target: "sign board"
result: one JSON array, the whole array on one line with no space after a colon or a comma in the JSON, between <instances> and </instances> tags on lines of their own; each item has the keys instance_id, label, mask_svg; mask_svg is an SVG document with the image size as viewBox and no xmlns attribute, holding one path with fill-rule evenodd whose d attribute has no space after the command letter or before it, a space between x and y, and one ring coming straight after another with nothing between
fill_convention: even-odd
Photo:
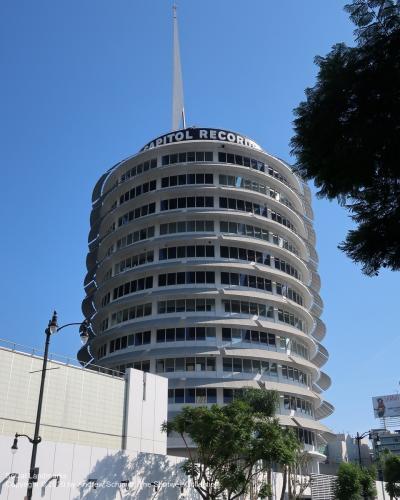
<instances>
[{"instance_id":1,"label":"sign board","mask_svg":"<svg viewBox=\"0 0 400 500\"><path fill-rule=\"evenodd\" d=\"M372 398L374 413L375 418L392 417L396 417L400 416L400 394L394 394L392 395L378 396Z\"/></svg>"},{"instance_id":2,"label":"sign board","mask_svg":"<svg viewBox=\"0 0 400 500\"><path fill-rule=\"evenodd\" d=\"M204 141L214 140L224 142L232 143L252 148L256 150L262 151L262 148L257 143L246 137L233 132L220 129L200 128L193 127L166 134L161 136L147 144L140 150L141 152L161 146L169 144L187 141L199 141L206 140Z\"/></svg>"}]
</instances>

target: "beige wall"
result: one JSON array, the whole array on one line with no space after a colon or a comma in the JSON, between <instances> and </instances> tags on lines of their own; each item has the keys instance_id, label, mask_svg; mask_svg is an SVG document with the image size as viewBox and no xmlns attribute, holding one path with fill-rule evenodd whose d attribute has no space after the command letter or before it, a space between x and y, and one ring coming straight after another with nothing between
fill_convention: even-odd
<instances>
[{"instance_id":1,"label":"beige wall","mask_svg":"<svg viewBox=\"0 0 400 500\"><path fill-rule=\"evenodd\" d=\"M129 370L125 377L114 377L78 367L55 362L49 362L46 377L40 433L42 440L116 449L126 448L131 450L161 453L166 453L166 435L159 432L162 421L166 419L167 397L167 380L163 378L136 370ZM42 358L0 347L0 435L12 436L16 433L25 434L33 437L40 383L42 363ZM143 382L146 378L146 399L143 400Z\"/></svg>"}]
</instances>

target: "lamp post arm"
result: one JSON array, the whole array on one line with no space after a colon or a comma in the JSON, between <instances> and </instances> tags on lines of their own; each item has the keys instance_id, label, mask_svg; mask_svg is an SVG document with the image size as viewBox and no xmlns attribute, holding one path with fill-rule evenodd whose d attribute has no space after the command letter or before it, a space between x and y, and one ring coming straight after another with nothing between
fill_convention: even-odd
<instances>
[{"instance_id":1,"label":"lamp post arm","mask_svg":"<svg viewBox=\"0 0 400 500\"><path fill-rule=\"evenodd\" d=\"M31 438L27 435L26 434L22 434L16 433L15 436L16 438L23 437L27 438L30 443L33 444L35 443L35 438ZM41 442L41 438L39 435L36 440L37 443L39 443Z\"/></svg>"},{"instance_id":2,"label":"lamp post arm","mask_svg":"<svg viewBox=\"0 0 400 500\"><path fill-rule=\"evenodd\" d=\"M360 435L357 431L357 433L355 438L357 442L359 464L361 468L361 464L362 466L361 456L360 441L365 437L368 435L370 435L370 431L366 431Z\"/></svg>"},{"instance_id":3,"label":"lamp post arm","mask_svg":"<svg viewBox=\"0 0 400 500\"><path fill-rule=\"evenodd\" d=\"M357 434L355 438L357 440L358 452L358 457L360 469L362 466L361 453L360 442L363 438L370 434L369 430L365 432L360 435L357 431ZM362 495L365 500L367 497L367 495L365 491L365 488L363 487Z\"/></svg>"},{"instance_id":4,"label":"lamp post arm","mask_svg":"<svg viewBox=\"0 0 400 500\"><path fill-rule=\"evenodd\" d=\"M63 325L62 326L57 328L56 332L58 333L61 330L69 326L83 325L82 324L82 322L73 322L75 323L70 323Z\"/></svg>"}]
</instances>

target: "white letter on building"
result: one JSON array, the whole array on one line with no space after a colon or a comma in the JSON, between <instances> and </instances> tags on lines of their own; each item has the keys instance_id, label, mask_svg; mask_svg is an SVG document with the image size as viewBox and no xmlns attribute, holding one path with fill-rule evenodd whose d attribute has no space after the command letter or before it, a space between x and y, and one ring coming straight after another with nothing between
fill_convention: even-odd
<instances>
[{"instance_id":1,"label":"white letter on building","mask_svg":"<svg viewBox=\"0 0 400 500\"><path fill-rule=\"evenodd\" d=\"M224 131L218 131L218 139L221 140L226 140L226 132Z\"/></svg>"},{"instance_id":2,"label":"white letter on building","mask_svg":"<svg viewBox=\"0 0 400 500\"><path fill-rule=\"evenodd\" d=\"M202 139L208 139L208 131L203 129L200 129L199 132L199 138Z\"/></svg>"}]
</instances>

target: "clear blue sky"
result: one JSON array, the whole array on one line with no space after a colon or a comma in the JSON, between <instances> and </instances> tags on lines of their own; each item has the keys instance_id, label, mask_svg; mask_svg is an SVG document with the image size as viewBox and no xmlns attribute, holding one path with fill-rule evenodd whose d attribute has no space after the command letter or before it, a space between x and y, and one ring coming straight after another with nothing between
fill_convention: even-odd
<instances>
[{"instance_id":1,"label":"clear blue sky","mask_svg":"<svg viewBox=\"0 0 400 500\"><path fill-rule=\"evenodd\" d=\"M119 160L136 152L144 144L171 128L171 2L167 0L73 0L55 1L1 0L0 5L0 40L1 54L0 103L1 193L2 331L0 336L23 344L43 346L43 331L54 307L58 310L60 322L80 321L92 188L100 175ZM344 2L315 0L278 2L270 0L180 0L178 7L185 96L188 124L226 128L246 134L264 146L266 150L291 162L288 143L292 134L292 109L303 99L305 87L313 85L316 72L313 56L326 54L336 41L352 42L353 27L343 9ZM333 416L324 421L336 431L362 432L379 423L372 416L371 396L396 392L399 380L398 273L383 272L378 278L368 278L336 248L351 224L345 212L336 204L314 199L315 225L325 308L323 316L328 330L325 342L331 357L325 369L334 382L326 396L337 408ZM72 328L52 339L53 352L74 355L79 345L78 335Z\"/></svg>"}]
</instances>

